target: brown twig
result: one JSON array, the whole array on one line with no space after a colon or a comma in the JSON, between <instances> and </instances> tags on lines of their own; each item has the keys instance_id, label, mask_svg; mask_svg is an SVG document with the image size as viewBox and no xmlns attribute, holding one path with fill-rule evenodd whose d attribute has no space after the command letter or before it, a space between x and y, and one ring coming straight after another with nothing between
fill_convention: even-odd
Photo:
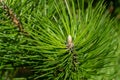
<instances>
[{"instance_id":1,"label":"brown twig","mask_svg":"<svg viewBox=\"0 0 120 80\"><path fill-rule=\"evenodd\" d=\"M9 16L10 18L15 25L16 26L18 27L20 32L24 32L24 30L21 23L20 24L20 20L18 20L18 19L14 13L3 1L4 0L0 0L0 2L2 5L4 10L7 14L8 18Z\"/></svg>"}]
</instances>

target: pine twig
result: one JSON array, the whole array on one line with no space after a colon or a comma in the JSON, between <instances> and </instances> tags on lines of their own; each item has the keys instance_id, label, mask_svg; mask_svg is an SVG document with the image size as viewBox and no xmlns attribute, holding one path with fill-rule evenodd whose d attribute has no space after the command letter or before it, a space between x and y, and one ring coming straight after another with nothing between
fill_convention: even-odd
<instances>
[{"instance_id":1,"label":"pine twig","mask_svg":"<svg viewBox=\"0 0 120 80\"><path fill-rule=\"evenodd\" d=\"M23 26L22 25L19 20L14 13L3 1L4 0L0 0L0 4L2 4L3 8L3 9L7 14L8 18L9 16L10 18L15 25L16 26L18 27L20 32L24 32Z\"/></svg>"}]
</instances>

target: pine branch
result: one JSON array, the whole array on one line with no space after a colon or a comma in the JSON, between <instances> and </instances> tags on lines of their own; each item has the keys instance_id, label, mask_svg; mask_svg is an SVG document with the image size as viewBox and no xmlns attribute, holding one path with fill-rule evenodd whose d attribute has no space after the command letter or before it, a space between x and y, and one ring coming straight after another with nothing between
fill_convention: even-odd
<instances>
[{"instance_id":1,"label":"pine branch","mask_svg":"<svg viewBox=\"0 0 120 80\"><path fill-rule=\"evenodd\" d=\"M104 7L100 2L93 10L91 1L88 4L88 8L84 10L84 0L79 1L76 3L72 0L37 0L40 2L36 3L34 0L28 1L30 0L11 0L10 4L8 5L15 7L15 9L17 5L17 10L14 11L9 8L10 7L5 4L4 4L3 0L0 0L2 6L4 11L11 20L12 23L19 28L19 31L23 33L25 32L23 28L23 25L27 25L24 27L26 29L29 34L30 37L22 36L23 37L17 35L13 36L14 32L16 32L17 31L13 29L9 29L10 24L8 25L2 26L2 31L6 30L5 27L7 27L8 31L12 33L5 34L1 32L0 36L4 37L0 39L0 52L1 56L0 57L1 65L3 66L7 64L10 64L10 66L6 66L6 68L18 68L18 70L12 72L16 75L22 71L23 69L22 73L23 75L28 73L33 72L33 74L28 75L27 78L38 80L84 80L91 79L94 75L95 77L97 76L101 73L101 69L105 67L107 65L113 60L108 57L114 56L114 52L116 51L116 45L117 43L115 38L116 38L113 26L114 20L110 20L108 14L104 13ZM22 13L19 14L22 16L22 24L21 24L19 19L15 16L15 12L17 12L17 11ZM31 7L35 7L32 10ZM10 41L14 40L15 41L11 42ZM11 35L9 38L9 34ZM13 30L13 32L10 31Z\"/></svg>"}]
</instances>

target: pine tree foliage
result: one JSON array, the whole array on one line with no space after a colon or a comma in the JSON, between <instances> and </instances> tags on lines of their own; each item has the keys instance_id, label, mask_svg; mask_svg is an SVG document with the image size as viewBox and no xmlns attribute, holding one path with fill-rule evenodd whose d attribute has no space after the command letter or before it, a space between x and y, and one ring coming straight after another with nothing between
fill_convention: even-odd
<instances>
[{"instance_id":1,"label":"pine tree foliage","mask_svg":"<svg viewBox=\"0 0 120 80\"><path fill-rule=\"evenodd\" d=\"M93 76L100 76L106 73L101 71L101 70L106 67L110 66L110 62L114 61L114 55L116 51L117 47L116 33L114 27L115 20L110 18L109 14L105 10L105 5L103 5L103 2L99 2L93 9L92 5L92 1L88 1L88 6L85 10L84 0L76 0L78 1L72 0L7 0L3 1L1 0L0 3L0 60L0 75L2 80L8 80L8 79L12 80L16 77L25 77L31 80L88 80L93 78Z\"/></svg>"}]
</instances>

